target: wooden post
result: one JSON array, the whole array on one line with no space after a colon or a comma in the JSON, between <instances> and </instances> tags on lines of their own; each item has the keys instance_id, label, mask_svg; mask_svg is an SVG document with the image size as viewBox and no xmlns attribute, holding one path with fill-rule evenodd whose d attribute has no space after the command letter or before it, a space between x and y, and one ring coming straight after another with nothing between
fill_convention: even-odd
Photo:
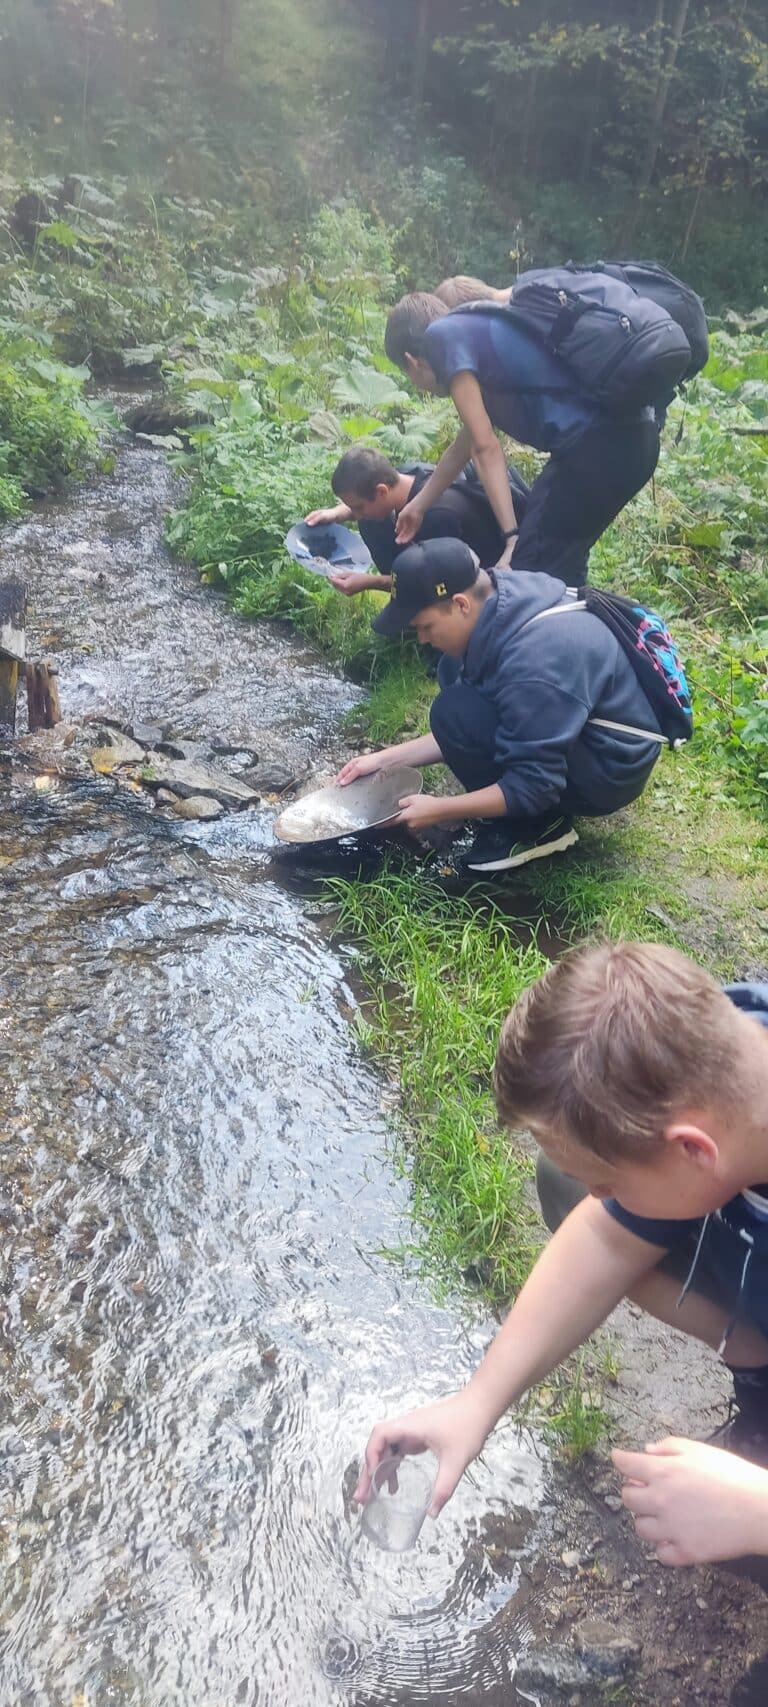
<instances>
[{"instance_id":1,"label":"wooden post","mask_svg":"<svg viewBox=\"0 0 768 1707\"><path fill-rule=\"evenodd\" d=\"M26 592L22 584L14 581L0 582L0 729L12 734L15 730L16 702L19 672L19 666L25 658L25 636Z\"/></svg>"},{"instance_id":2,"label":"wooden post","mask_svg":"<svg viewBox=\"0 0 768 1707\"><path fill-rule=\"evenodd\" d=\"M44 728L51 728L62 719L56 677L58 673L57 666L38 662L28 662L24 667L27 691L29 732L34 732Z\"/></svg>"},{"instance_id":3,"label":"wooden post","mask_svg":"<svg viewBox=\"0 0 768 1707\"><path fill-rule=\"evenodd\" d=\"M58 674L58 666L50 661L46 666L48 679L47 705L48 721L48 726L53 728L62 718L57 678Z\"/></svg>"}]
</instances>

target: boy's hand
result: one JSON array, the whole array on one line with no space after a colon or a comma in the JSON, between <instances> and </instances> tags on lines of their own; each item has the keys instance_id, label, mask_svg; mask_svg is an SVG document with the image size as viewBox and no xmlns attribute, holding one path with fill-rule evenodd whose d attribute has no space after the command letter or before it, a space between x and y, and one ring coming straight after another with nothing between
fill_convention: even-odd
<instances>
[{"instance_id":1,"label":"boy's hand","mask_svg":"<svg viewBox=\"0 0 768 1707\"><path fill-rule=\"evenodd\" d=\"M418 794L410 794L400 798L398 823L416 831L444 821L450 817L457 818L461 817L461 810L456 808L456 801L450 797L445 798L432 795Z\"/></svg>"},{"instance_id":2,"label":"boy's hand","mask_svg":"<svg viewBox=\"0 0 768 1707\"><path fill-rule=\"evenodd\" d=\"M307 525L313 526L323 524L329 524L335 522L337 518L337 507L313 510L305 516L304 520Z\"/></svg>"},{"instance_id":3,"label":"boy's hand","mask_svg":"<svg viewBox=\"0 0 768 1707\"><path fill-rule=\"evenodd\" d=\"M330 583L338 590L348 596L357 595L371 586L371 578L365 571L338 571L328 576ZM307 518L308 522L312 518Z\"/></svg>"},{"instance_id":4,"label":"boy's hand","mask_svg":"<svg viewBox=\"0 0 768 1707\"><path fill-rule=\"evenodd\" d=\"M414 498L402 508L398 514L395 533L397 545L405 545L411 542L417 535L423 523L424 517L424 510Z\"/></svg>"},{"instance_id":5,"label":"boy's hand","mask_svg":"<svg viewBox=\"0 0 768 1707\"><path fill-rule=\"evenodd\" d=\"M385 751L361 755L345 764L334 779L335 783L340 785L345 786L361 777L374 774L385 766L387 755Z\"/></svg>"},{"instance_id":6,"label":"boy's hand","mask_svg":"<svg viewBox=\"0 0 768 1707\"><path fill-rule=\"evenodd\" d=\"M755 1552L768 1555L768 1471L718 1448L680 1438L668 1438L647 1447L644 1453L613 1450L613 1462L625 1480L622 1496L625 1506L632 1513L638 1535L652 1544L661 1563L679 1566L726 1560Z\"/></svg>"},{"instance_id":7,"label":"boy's hand","mask_svg":"<svg viewBox=\"0 0 768 1707\"><path fill-rule=\"evenodd\" d=\"M495 566L497 570L503 570L511 567L511 562L517 542L517 536L506 542L504 549L499 558Z\"/></svg>"},{"instance_id":8,"label":"boy's hand","mask_svg":"<svg viewBox=\"0 0 768 1707\"><path fill-rule=\"evenodd\" d=\"M382 1422L373 1429L366 1448L365 1459L353 1497L360 1503L365 1503L370 1495L371 1477L380 1461L394 1452L416 1454L429 1450L439 1459L439 1466L429 1515L435 1518L453 1493L466 1467L481 1451L489 1430L488 1421L476 1397L470 1395L469 1389L463 1389L451 1397L412 1411L399 1418Z\"/></svg>"}]
</instances>

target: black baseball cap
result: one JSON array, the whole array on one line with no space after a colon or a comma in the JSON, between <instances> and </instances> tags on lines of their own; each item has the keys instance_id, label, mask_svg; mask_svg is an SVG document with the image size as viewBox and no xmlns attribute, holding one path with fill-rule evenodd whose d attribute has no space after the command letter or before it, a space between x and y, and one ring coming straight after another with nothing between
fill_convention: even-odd
<instances>
[{"instance_id":1,"label":"black baseball cap","mask_svg":"<svg viewBox=\"0 0 768 1707\"><path fill-rule=\"evenodd\" d=\"M455 538L439 538L414 543L397 556L392 573L392 593L388 603L372 623L373 630L380 635L393 636L406 629L414 616L430 605L464 591L473 586L480 572L476 556L464 542Z\"/></svg>"}]
</instances>

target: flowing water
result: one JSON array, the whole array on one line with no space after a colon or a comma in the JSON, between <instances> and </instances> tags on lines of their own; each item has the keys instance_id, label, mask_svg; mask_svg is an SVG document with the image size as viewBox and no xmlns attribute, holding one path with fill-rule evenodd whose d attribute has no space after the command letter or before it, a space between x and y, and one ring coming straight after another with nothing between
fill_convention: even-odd
<instances>
[{"instance_id":1,"label":"flowing water","mask_svg":"<svg viewBox=\"0 0 768 1707\"><path fill-rule=\"evenodd\" d=\"M266 806L200 826L171 820L112 779L59 781L41 789L15 764L0 798L2 930L0 1219L3 1237L0 1559L3 1575L0 1701L8 1707L231 1707L311 1707L513 1702L515 1656L528 1638L521 1567L543 1497L541 1461L506 1427L435 1527L429 1521L413 1554L381 1554L357 1533L352 1464L378 1414L447 1389L468 1371L485 1339L381 1253L408 1236L407 1191L387 1158L390 1089L355 1050L347 956L330 944L313 902L285 881ZM358 694L288 636L240 622L162 549L162 513L179 496L162 453L132 446L119 452L115 473L3 535L0 570L28 581L32 650L59 654L64 719L100 712L165 722L191 736L249 728L264 749L333 772L340 719Z\"/></svg>"}]
</instances>

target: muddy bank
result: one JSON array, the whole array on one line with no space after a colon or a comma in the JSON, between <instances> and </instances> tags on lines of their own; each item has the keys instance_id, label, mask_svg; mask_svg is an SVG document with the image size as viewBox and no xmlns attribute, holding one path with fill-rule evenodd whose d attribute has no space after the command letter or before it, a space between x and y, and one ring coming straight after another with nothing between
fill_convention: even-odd
<instances>
[{"instance_id":1,"label":"muddy bank","mask_svg":"<svg viewBox=\"0 0 768 1707\"><path fill-rule=\"evenodd\" d=\"M360 1707L600 1700L618 1674L541 1679L530 1654L555 1650L588 1614L607 1616L634 1648L626 1700L645 1706L726 1701L762 1628L762 1601L720 1573L667 1573L647 1562L600 1486L601 1466L571 1478L552 1471L541 1445L506 1424L418 1552L397 1561L360 1546L348 1497L352 1462L380 1410L445 1391L475 1363L493 1324L434 1306L425 1287L380 1254L407 1236L407 1192L386 1159L393 1088L359 1058L348 1021L357 1004L347 956L274 856L270 803L199 825L172 820L113 780L83 774L38 788L34 771L9 760L1 803L3 1167L0 1207L7 1256L2 1334L4 1483L0 1503L4 1588L0 1700L16 1707L83 1703ZM79 730L88 715L162 724L183 740L246 732L273 760L327 774L343 753L342 717L360 695L311 652L277 630L242 624L162 548L161 517L176 493L162 453L126 446L112 475L1 537L0 568L29 582L31 646L58 659L64 717ZM623 1427L657 1433L659 1384L641 1412L639 1383ZM674 1425L698 1431L690 1399L705 1362L694 1357Z\"/></svg>"}]
</instances>

